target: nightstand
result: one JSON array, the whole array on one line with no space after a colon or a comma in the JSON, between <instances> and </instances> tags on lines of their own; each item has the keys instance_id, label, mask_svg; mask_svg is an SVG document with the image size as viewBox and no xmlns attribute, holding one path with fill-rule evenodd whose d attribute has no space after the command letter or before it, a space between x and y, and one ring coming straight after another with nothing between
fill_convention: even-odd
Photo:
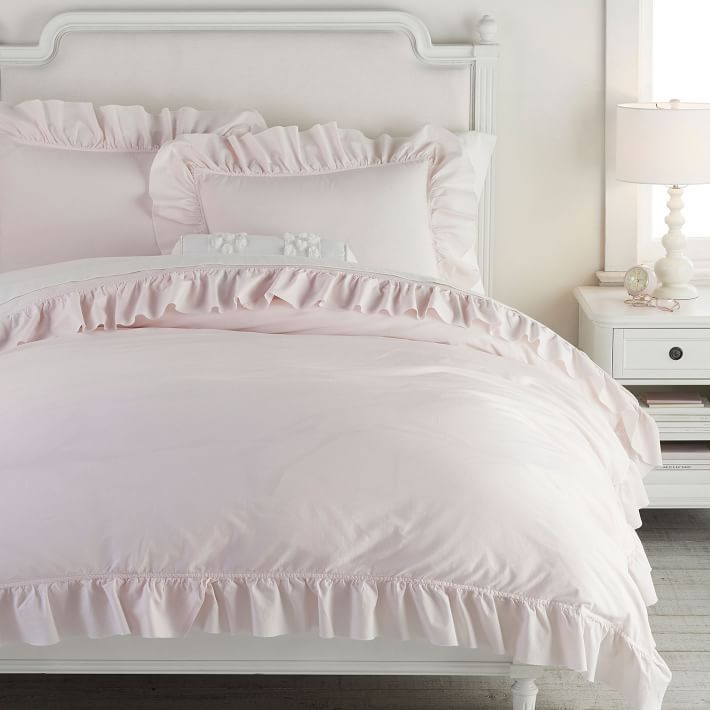
<instances>
[{"instance_id":1,"label":"nightstand","mask_svg":"<svg viewBox=\"0 0 710 710\"><path fill-rule=\"evenodd\" d=\"M670 313L651 308L638 308L623 303L628 296L623 288L605 287L579 287L574 291L579 307L579 347L593 360L623 385L638 395L645 390L692 390L710 396L710 288L700 288L700 298L690 301L682 301L680 311ZM652 472L645 481L652 508L710 508L710 466L692 460L682 461L668 459L663 468ZM710 442L710 408L678 409L676 414L658 422L662 442Z\"/></svg>"}]
</instances>

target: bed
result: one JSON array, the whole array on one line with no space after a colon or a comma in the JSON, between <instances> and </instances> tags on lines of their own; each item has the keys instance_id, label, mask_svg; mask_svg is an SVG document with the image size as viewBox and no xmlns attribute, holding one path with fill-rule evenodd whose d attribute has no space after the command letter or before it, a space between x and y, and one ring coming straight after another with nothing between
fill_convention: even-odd
<instances>
[{"instance_id":1,"label":"bed","mask_svg":"<svg viewBox=\"0 0 710 710\"><path fill-rule=\"evenodd\" d=\"M511 677L514 710L535 710L536 678L547 665L572 668L617 687L640 710L659 709L670 675L652 640L645 607L655 601L648 564L635 531L645 498L641 477L659 461L657 431L632 398L577 350L537 322L490 298L493 224L493 174L468 191L459 132L495 133L496 23L483 17L474 45L434 45L419 19L392 11L198 12L69 12L50 21L36 46L0 47L3 101L22 107L0 111L0 128L16 142L0 158L17 164L2 186L6 198L0 240L0 384L7 404L1 441L0 670L4 672L155 673L463 674ZM88 163L106 150L91 133L98 124L118 144L130 133L150 166L153 226L162 253L102 258L100 232L131 229L101 189L93 197L97 239L89 245L42 239L51 189L35 188L44 200L20 241L8 216L16 208L24 221L39 201L17 191L23 169L41 181L62 165L39 169L20 149L81 146ZM343 229L347 239L332 242L306 232L253 237L267 218L260 212L242 233L228 231L258 200L271 201L267 234L278 232L327 196L338 195L337 208L317 222L322 233ZM126 112L49 101L208 107L228 112L238 94L238 105L259 108L267 125L248 110L231 119L182 111L147 120L144 109ZM427 169L428 211L398 209L394 221L379 196L412 189ZM382 215L391 250L369 267L363 213ZM391 244L433 230L436 258ZM454 238L467 230L478 237L465 255ZM253 245L279 246L279 255L249 252ZM252 197L268 183L282 196ZM47 250L42 265L32 264L36 244ZM285 173L299 185L285 201ZM374 165L372 185L362 185L362 174ZM158 132L166 143L153 152L150 142ZM410 276L438 268L443 278Z\"/></svg>"}]
</instances>

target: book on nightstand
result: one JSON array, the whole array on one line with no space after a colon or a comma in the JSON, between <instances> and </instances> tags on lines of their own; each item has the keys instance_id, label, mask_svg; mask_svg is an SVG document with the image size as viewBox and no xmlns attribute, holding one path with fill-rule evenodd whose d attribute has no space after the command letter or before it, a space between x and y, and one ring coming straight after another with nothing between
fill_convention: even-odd
<instances>
[{"instance_id":1,"label":"book on nightstand","mask_svg":"<svg viewBox=\"0 0 710 710\"><path fill-rule=\"evenodd\" d=\"M676 443L697 441L701 442L710 440L710 403L705 395L698 392L688 391L665 391L661 392L641 392L636 395L643 410L653 418L657 426L662 440ZM689 468L686 464L681 465L673 463L673 468ZM710 462L700 467L710 468Z\"/></svg>"},{"instance_id":2,"label":"book on nightstand","mask_svg":"<svg viewBox=\"0 0 710 710\"><path fill-rule=\"evenodd\" d=\"M710 468L710 442L662 442L661 447L664 470L697 470Z\"/></svg>"},{"instance_id":3,"label":"book on nightstand","mask_svg":"<svg viewBox=\"0 0 710 710\"><path fill-rule=\"evenodd\" d=\"M644 392L638 398L651 409L668 408L701 408L710 406L707 397L704 396L697 392L671 391L665 392Z\"/></svg>"},{"instance_id":4,"label":"book on nightstand","mask_svg":"<svg viewBox=\"0 0 710 710\"><path fill-rule=\"evenodd\" d=\"M710 423L710 402L706 396L696 392L645 392L637 395L640 406L658 422L673 423L693 422L697 423L706 422Z\"/></svg>"}]
</instances>

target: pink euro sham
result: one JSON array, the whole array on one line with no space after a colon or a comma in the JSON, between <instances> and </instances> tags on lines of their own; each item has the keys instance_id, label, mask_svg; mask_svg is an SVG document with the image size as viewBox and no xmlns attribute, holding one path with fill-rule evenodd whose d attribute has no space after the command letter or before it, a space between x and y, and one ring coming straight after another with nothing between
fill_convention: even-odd
<instances>
[{"instance_id":1,"label":"pink euro sham","mask_svg":"<svg viewBox=\"0 0 710 710\"><path fill-rule=\"evenodd\" d=\"M265 128L263 118L255 111L214 112L183 108L173 111L166 109L153 116L140 106L111 106L95 107L89 103L32 100L14 106L0 103L0 272L79 258L159 254L152 223L148 176L155 153L162 144L184 133L240 134Z\"/></svg>"},{"instance_id":2,"label":"pink euro sham","mask_svg":"<svg viewBox=\"0 0 710 710\"><path fill-rule=\"evenodd\" d=\"M372 140L357 130L339 128L334 122L299 132L298 127L273 127L259 133L236 136L183 136L160 149L153 165L150 185L157 241L163 253L169 253L180 236L187 233L239 232L273 234L288 231L313 233L348 244L358 256L358 261L368 267L406 272L444 280L464 289L481 289L480 272L470 254L474 251L479 200L490 156L474 165L464 142L455 134L436 126L426 126L407 138L382 135Z\"/></svg>"}]
</instances>

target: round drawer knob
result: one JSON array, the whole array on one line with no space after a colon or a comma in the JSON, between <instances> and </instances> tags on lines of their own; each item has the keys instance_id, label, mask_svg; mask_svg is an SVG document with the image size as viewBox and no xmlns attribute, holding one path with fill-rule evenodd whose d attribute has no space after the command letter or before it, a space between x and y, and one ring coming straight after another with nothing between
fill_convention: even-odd
<instances>
[{"instance_id":1,"label":"round drawer knob","mask_svg":"<svg viewBox=\"0 0 710 710\"><path fill-rule=\"evenodd\" d=\"M669 356L672 360L676 361L680 360L683 356L683 351L681 347L673 346L669 351Z\"/></svg>"}]
</instances>

